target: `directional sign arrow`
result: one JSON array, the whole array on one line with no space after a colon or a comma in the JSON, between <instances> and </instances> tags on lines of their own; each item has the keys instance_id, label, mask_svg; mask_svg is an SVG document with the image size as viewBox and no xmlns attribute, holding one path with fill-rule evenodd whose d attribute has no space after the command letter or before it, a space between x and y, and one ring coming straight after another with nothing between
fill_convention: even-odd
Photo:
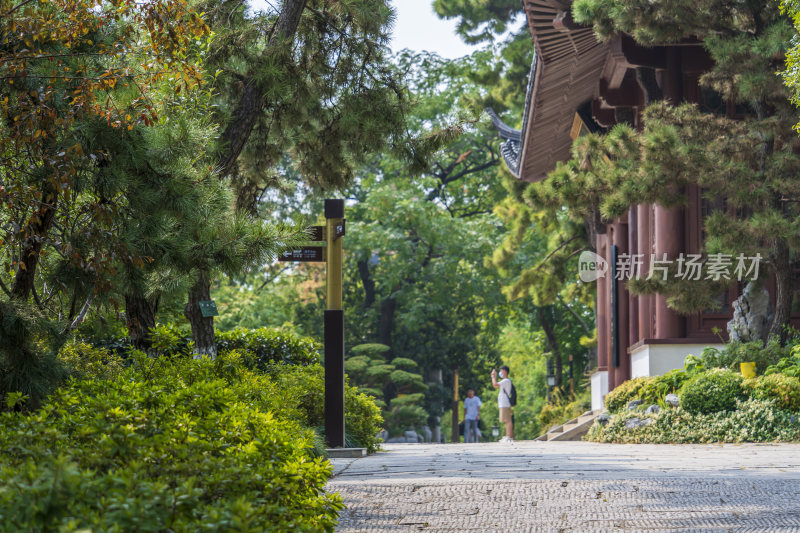
<instances>
[{"instance_id":1,"label":"directional sign arrow","mask_svg":"<svg viewBox=\"0 0 800 533\"><path fill-rule=\"evenodd\" d=\"M326 260L325 255L325 248L320 246L309 246L282 252L278 258L279 261L317 262L323 262Z\"/></svg>"}]
</instances>

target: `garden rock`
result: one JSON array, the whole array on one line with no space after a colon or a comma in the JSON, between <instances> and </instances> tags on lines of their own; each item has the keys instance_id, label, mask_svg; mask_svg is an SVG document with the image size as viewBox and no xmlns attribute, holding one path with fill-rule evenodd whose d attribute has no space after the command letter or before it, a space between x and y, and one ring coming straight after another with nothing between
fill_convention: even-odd
<instances>
[{"instance_id":1,"label":"garden rock","mask_svg":"<svg viewBox=\"0 0 800 533\"><path fill-rule=\"evenodd\" d=\"M643 400L633 400L628 403L627 408L628 410L632 410L639 406L643 404Z\"/></svg>"},{"instance_id":2,"label":"garden rock","mask_svg":"<svg viewBox=\"0 0 800 533\"><path fill-rule=\"evenodd\" d=\"M675 394L670 394L666 395L665 400L666 403L674 407L678 407L679 405L679 397Z\"/></svg>"},{"instance_id":3,"label":"garden rock","mask_svg":"<svg viewBox=\"0 0 800 533\"><path fill-rule=\"evenodd\" d=\"M650 419L631 418L626 421L625 424L626 429L635 429L646 426L650 425L653 421Z\"/></svg>"},{"instance_id":4,"label":"garden rock","mask_svg":"<svg viewBox=\"0 0 800 533\"><path fill-rule=\"evenodd\" d=\"M648 407L646 411L647 414L655 414L660 413L661 409L659 405L653 404Z\"/></svg>"},{"instance_id":5,"label":"garden rock","mask_svg":"<svg viewBox=\"0 0 800 533\"><path fill-rule=\"evenodd\" d=\"M416 443L420 442L419 436L416 431L412 430L409 430L404 433L405 438L407 443Z\"/></svg>"},{"instance_id":6,"label":"garden rock","mask_svg":"<svg viewBox=\"0 0 800 533\"><path fill-rule=\"evenodd\" d=\"M733 319L727 323L727 329L731 340L738 340L744 342L767 339L773 316L769 293L763 285L750 280L745 287L742 295L731 304L734 310Z\"/></svg>"},{"instance_id":7,"label":"garden rock","mask_svg":"<svg viewBox=\"0 0 800 533\"><path fill-rule=\"evenodd\" d=\"M603 426L607 425L609 423L610 419L609 415L605 413L603 413L598 416L596 420L598 424L602 425Z\"/></svg>"}]
</instances>

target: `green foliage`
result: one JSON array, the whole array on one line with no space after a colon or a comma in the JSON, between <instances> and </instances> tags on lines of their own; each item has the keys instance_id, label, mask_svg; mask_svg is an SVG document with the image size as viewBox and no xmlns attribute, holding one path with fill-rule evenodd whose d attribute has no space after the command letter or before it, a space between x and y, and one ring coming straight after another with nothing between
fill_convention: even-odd
<instances>
[{"instance_id":1,"label":"green foliage","mask_svg":"<svg viewBox=\"0 0 800 533\"><path fill-rule=\"evenodd\" d=\"M743 388L751 398L761 400L770 400L774 401L777 408L796 412L800 412L800 379L777 373L765 376L760 376L754 379L748 379L743 382Z\"/></svg>"},{"instance_id":2,"label":"green foliage","mask_svg":"<svg viewBox=\"0 0 800 533\"><path fill-rule=\"evenodd\" d=\"M135 365L120 371L114 379L75 379L54 394L40 409L29 414L9 413L0 416L0 444L7 452L0 461L4 483L0 495L0 509L6 531L78 529L155 531L170 530L264 530L333 531L341 500L323 491L331 468L324 459L311 457L315 436L299 424L293 398L267 377L244 369L235 351L212 360L152 358L135 351Z\"/></svg>"},{"instance_id":3,"label":"green foliage","mask_svg":"<svg viewBox=\"0 0 800 533\"><path fill-rule=\"evenodd\" d=\"M756 373L763 374L770 366L775 365L783 358L789 357L792 346L783 346L776 338L772 338L765 343L758 341L747 342L733 341L728 343L721 349L706 346L701 355L702 361L706 368L724 368L735 371L739 371L739 364L743 362L756 362Z\"/></svg>"},{"instance_id":4,"label":"green foliage","mask_svg":"<svg viewBox=\"0 0 800 533\"><path fill-rule=\"evenodd\" d=\"M76 341L65 344L58 353L58 358L72 378L79 380L94 379L111 379L117 376L122 370L124 366L124 361L117 353L100 347L93 346L85 342Z\"/></svg>"},{"instance_id":5,"label":"green foliage","mask_svg":"<svg viewBox=\"0 0 800 533\"><path fill-rule=\"evenodd\" d=\"M302 337L290 332L278 329L262 328L251 330L238 328L231 331L217 333L217 341L220 352L234 350L254 356L253 364L258 368L264 370L270 365L276 364L295 365L311 365L320 361L320 345L308 337Z\"/></svg>"},{"instance_id":6,"label":"green foliage","mask_svg":"<svg viewBox=\"0 0 800 533\"><path fill-rule=\"evenodd\" d=\"M662 405L665 395L678 392L686 381L693 375L688 370L682 369L673 369L666 373L651 380L646 380L643 384L639 392L639 397L644 401L643 406L649 406L655 404Z\"/></svg>"},{"instance_id":7,"label":"green foliage","mask_svg":"<svg viewBox=\"0 0 800 533\"><path fill-rule=\"evenodd\" d=\"M427 422L428 414L424 407L424 393L428 388L423 381L422 376L414 371L419 367L413 359L398 357L387 363L384 355L389 351L389 347L378 343L369 343L355 346L351 349L351 355L345 360L345 369L351 381L358 386L360 391L375 398L374 402L382 409L382 418L386 423L386 428L391 435L401 434L412 426L419 428Z\"/></svg>"},{"instance_id":8,"label":"green foliage","mask_svg":"<svg viewBox=\"0 0 800 533\"><path fill-rule=\"evenodd\" d=\"M63 337L57 329L57 325L32 306L25 303L11 301L7 302L0 299L0 399L11 393L20 393L29 399L27 407L36 407L61 381L65 375L65 370L56 357L57 344Z\"/></svg>"},{"instance_id":9,"label":"green foliage","mask_svg":"<svg viewBox=\"0 0 800 533\"><path fill-rule=\"evenodd\" d=\"M764 373L767 375L776 373L780 373L788 376L800 378L800 345L796 345L791 348L790 357L782 357L776 364L768 366Z\"/></svg>"},{"instance_id":10,"label":"green foliage","mask_svg":"<svg viewBox=\"0 0 800 533\"><path fill-rule=\"evenodd\" d=\"M549 430L551 427L565 422L581 415L585 412L591 409L591 389L587 387L573 400L569 402L557 388L551 394L551 402L543 406L539 415L539 424L543 431Z\"/></svg>"},{"instance_id":11,"label":"green foliage","mask_svg":"<svg viewBox=\"0 0 800 533\"><path fill-rule=\"evenodd\" d=\"M345 427L346 435L351 438L356 446L367 448L368 452L372 453L378 450L381 441L378 436L384 422L380 408L372 397L365 394L357 388L347 385L345 393Z\"/></svg>"},{"instance_id":12,"label":"green foliage","mask_svg":"<svg viewBox=\"0 0 800 533\"><path fill-rule=\"evenodd\" d=\"M402 435L403 432L411 428L419 429L428 421L428 414L422 405L424 398L424 393L405 393L391 399L388 406L383 415L386 421L387 430L391 436Z\"/></svg>"},{"instance_id":13,"label":"green foliage","mask_svg":"<svg viewBox=\"0 0 800 533\"><path fill-rule=\"evenodd\" d=\"M325 400L324 393L324 368L317 363L306 366L274 365L269 367L269 375L288 401L288 405L295 405L297 410L294 416L306 427L323 428L325 424L324 413ZM380 443L378 436L383 424L380 409L373 398L363 393L361 389L347 384L345 390L345 422L346 440L356 447L364 447L371 453L377 451Z\"/></svg>"},{"instance_id":14,"label":"green foliage","mask_svg":"<svg viewBox=\"0 0 800 533\"><path fill-rule=\"evenodd\" d=\"M607 394L605 400L605 405L608 410L613 413L619 412L625 409L630 401L638 399L642 399L642 389L646 386L652 386L656 379L655 377L640 377L623 382Z\"/></svg>"},{"instance_id":15,"label":"green foliage","mask_svg":"<svg viewBox=\"0 0 800 533\"><path fill-rule=\"evenodd\" d=\"M777 408L773 402L769 401L752 399L742 402L737 402L733 411L722 411L709 414L696 414L680 409L669 409L650 415L639 412L624 412L613 416L607 425L594 424L584 439L596 442L681 444L723 442L739 443L744 442L795 442L800 440L800 418L797 413ZM649 425L635 429L626 429L625 422L632 418L651 420Z\"/></svg>"},{"instance_id":16,"label":"green foliage","mask_svg":"<svg viewBox=\"0 0 800 533\"><path fill-rule=\"evenodd\" d=\"M688 380L682 387L679 394L681 408L691 413L700 414L708 414L721 411L731 411L735 409L737 401L745 399L745 395L742 389L743 378L740 374L722 369L711 369L695 376Z\"/></svg>"}]
</instances>

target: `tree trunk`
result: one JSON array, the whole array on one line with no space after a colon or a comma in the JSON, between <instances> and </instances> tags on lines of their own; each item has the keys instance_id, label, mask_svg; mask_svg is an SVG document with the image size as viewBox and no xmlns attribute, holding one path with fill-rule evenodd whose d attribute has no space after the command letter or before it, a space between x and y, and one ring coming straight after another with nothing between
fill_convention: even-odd
<instances>
[{"instance_id":1,"label":"tree trunk","mask_svg":"<svg viewBox=\"0 0 800 533\"><path fill-rule=\"evenodd\" d=\"M551 319L547 316L552 313L546 313L543 308L537 308L538 317L546 336L547 341L554 358L555 376L555 387L560 387L562 383L563 364L557 338L553 329ZM551 311L553 308L547 308Z\"/></svg>"},{"instance_id":2,"label":"tree trunk","mask_svg":"<svg viewBox=\"0 0 800 533\"><path fill-rule=\"evenodd\" d=\"M371 308L375 301L375 282L371 277L369 270L368 262L365 260L361 260L357 262L359 274L361 278L363 287L365 292L365 296L363 306L365 310Z\"/></svg>"},{"instance_id":3,"label":"tree trunk","mask_svg":"<svg viewBox=\"0 0 800 533\"><path fill-rule=\"evenodd\" d=\"M233 172L237 160L247 142L256 122L263 111L265 105L263 89L258 85L251 75L245 82L243 90L229 122L222 133L223 150L218 161L221 178L229 177ZM215 357L217 352L214 335L213 318L204 318L196 302L210 299L210 277L208 272L203 272L198 275L196 283L189 291L189 297L184 312L191 325L196 354ZM286 42L292 40L298 28L301 16L306 4L306 0L285 0L275 26L275 31L268 42L265 53L269 54L290 53L291 48ZM241 199L237 199L237 208L241 207Z\"/></svg>"},{"instance_id":4,"label":"tree trunk","mask_svg":"<svg viewBox=\"0 0 800 533\"><path fill-rule=\"evenodd\" d=\"M396 301L394 297L389 297L381 302L381 311L378 330L379 343L392 347L392 336L393 322L396 305Z\"/></svg>"},{"instance_id":5,"label":"tree trunk","mask_svg":"<svg viewBox=\"0 0 800 533\"><path fill-rule=\"evenodd\" d=\"M188 296L188 301L184 310L184 314L190 323L191 326L195 357L209 356L214 359L217 354L214 329L214 321L213 317L204 317L197 302L210 300L210 277L207 272L201 271L198 275L196 282L189 291Z\"/></svg>"},{"instance_id":6,"label":"tree trunk","mask_svg":"<svg viewBox=\"0 0 800 533\"><path fill-rule=\"evenodd\" d=\"M773 259L775 268L776 291L775 312L772 324L770 330L770 336L775 336L779 338L782 344L788 339L788 334L785 327L789 324L793 295L792 272L792 265L789 251L787 243L782 239L775 242Z\"/></svg>"},{"instance_id":7,"label":"tree trunk","mask_svg":"<svg viewBox=\"0 0 800 533\"><path fill-rule=\"evenodd\" d=\"M50 183L46 182L43 186L42 195L45 199L40 210L38 219L28 226L27 230L28 236L21 252L20 261L11 290L11 298L20 301L26 301L31 296L34 286L35 276L42 247L53 223L55 215L58 196L57 192Z\"/></svg>"},{"instance_id":8,"label":"tree trunk","mask_svg":"<svg viewBox=\"0 0 800 533\"><path fill-rule=\"evenodd\" d=\"M149 352L152 346L151 331L155 326L156 318L159 302L159 297L149 299L139 294L125 294L125 313L129 337L134 348L145 352Z\"/></svg>"},{"instance_id":9,"label":"tree trunk","mask_svg":"<svg viewBox=\"0 0 800 533\"><path fill-rule=\"evenodd\" d=\"M219 167L223 176L231 175L236 162L248 139L251 132L265 105L263 90L253 78L249 77L246 81L242 93L231 118L222 135L224 150L219 161ZM290 49L286 42L292 39L298 28L302 13L306 4L306 0L284 0L283 6L276 22L275 30L267 45L266 54L289 53Z\"/></svg>"}]
</instances>

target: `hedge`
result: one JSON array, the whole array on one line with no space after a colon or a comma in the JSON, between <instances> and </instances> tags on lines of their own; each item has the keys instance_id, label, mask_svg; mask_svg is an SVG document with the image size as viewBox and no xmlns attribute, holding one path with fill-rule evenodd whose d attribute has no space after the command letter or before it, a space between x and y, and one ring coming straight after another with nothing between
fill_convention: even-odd
<instances>
[{"instance_id":1,"label":"hedge","mask_svg":"<svg viewBox=\"0 0 800 533\"><path fill-rule=\"evenodd\" d=\"M313 455L314 433L300 425L305 412L278 382L243 367L240 354L233 352L211 360L152 358L134 351L130 368L120 369L113 378L89 377L74 379L51 396L40 409L29 413L6 412L0 415L0 473L0 521L7 532L66 530L125 531L333 531L341 501L337 495L323 492L330 470L329 462Z\"/></svg>"},{"instance_id":2,"label":"hedge","mask_svg":"<svg viewBox=\"0 0 800 533\"><path fill-rule=\"evenodd\" d=\"M710 414L694 414L681 409L662 409L659 413L649 414L639 411L627 411L612 416L607 424L603 425L596 422L586 436L585 440L600 442L627 443L652 443L663 444L728 442L732 443L751 442L794 442L800 440L800 414L776 407L774 401L750 399L746 401L737 401L735 409L730 411L721 411ZM635 418L643 421L650 420L649 424L633 429L626 428L626 421Z\"/></svg>"}]
</instances>

